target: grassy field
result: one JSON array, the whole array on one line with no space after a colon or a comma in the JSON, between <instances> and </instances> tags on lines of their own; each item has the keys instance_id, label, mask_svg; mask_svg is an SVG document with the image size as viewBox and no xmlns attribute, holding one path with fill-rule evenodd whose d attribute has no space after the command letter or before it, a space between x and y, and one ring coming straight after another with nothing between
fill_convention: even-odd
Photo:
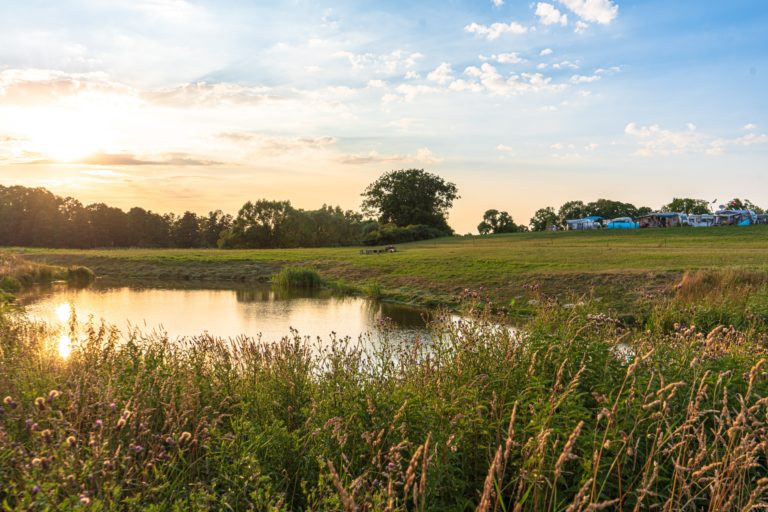
<instances>
[{"instance_id":1,"label":"grassy field","mask_svg":"<svg viewBox=\"0 0 768 512\"><path fill-rule=\"evenodd\" d=\"M63 359L56 350L57 333L24 317L23 313L0 305L0 502L4 510L180 510L507 511L683 510L742 511L768 508L768 307L767 228L609 233L558 233L451 239L403 246L400 253L365 257L355 249L255 251L17 251L42 262L89 265L102 274L121 279L264 280L284 269L275 280L315 287L318 277L304 267L315 266L326 279L343 280L381 295L450 303L461 309L462 322L440 314L431 327L431 344L418 337L407 343L378 342L332 340L320 346L294 335L269 345L247 338L225 341L205 335L180 341L137 331L121 333L102 325L71 329L72 354ZM524 296L527 313L514 332L499 327L510 319L488 302ZM42 267L6 254L7 274L22 276ZM641 321L627 322L612 309L645 307ZM569 293L583 294L594 286L594 295L570 302Z\"/></svg>"},{"instance_id":2,"label":"grassy field","mask_svg":"<svg viewBox=\"0 0 768 512\"><path fill-rule=\"evenodd\" d=\"M563 300L590 292L621 310L631 311L645 298L668 289L680 281L685 271L711 270L768 271L768 225L742 228L540 233L448 238L399 246L400 252L393 254L361 255L358 248L267 250L104 250L88 251L66 250L24 250L25 257L55 264L89 266L101 276L132 280L155 279L230 281L265 281L285 266L306 266L316 268L323 278L347 284L360 290L375 283L389 299L428 305L454 304L464 289L481 289L498 304L525 303L532 297L532 287Z\"/></svg>"}]
</instances>

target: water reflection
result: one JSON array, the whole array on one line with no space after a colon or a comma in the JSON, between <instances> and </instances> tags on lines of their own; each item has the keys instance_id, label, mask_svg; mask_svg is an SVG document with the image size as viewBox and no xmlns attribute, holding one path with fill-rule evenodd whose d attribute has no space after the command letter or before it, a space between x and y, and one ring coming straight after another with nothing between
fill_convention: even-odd
<instances>
[{"instance_id":1,"label":"water reflection","mask_svg":"<svg viewBox=\"0 0 768 512\"><path fill-rule=\"evenodd\" d=\"M256 336L260 334L265 341L277 340L289 334L292 327L302 335L327 339L333 332L339 337L357 338L363 334L373 332L383 320L387 319L392 329L390 336L412 337L416 334L425 334L425 323L428 319L428 310L373 301L361 298L332 296L326 293L276 290L268 286L234 289L203 289L117 286L98 282L91 288L71 288L64 285L56 286L19 298L30 316L57 326L66 334L73 311L81 321L91 318L97 321L103 320L122 329L137 327L147 332L155 330L166 333L172 339L206 333L225 338L243 335ZM63 334L58 343L59 353L66 358L71 351L71 340Z\"/></svg>"}]
</instances>

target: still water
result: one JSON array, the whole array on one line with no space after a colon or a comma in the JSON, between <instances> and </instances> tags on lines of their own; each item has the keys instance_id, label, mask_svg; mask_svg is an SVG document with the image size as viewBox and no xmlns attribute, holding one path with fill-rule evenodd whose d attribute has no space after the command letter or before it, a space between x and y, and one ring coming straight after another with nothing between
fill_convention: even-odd
<instances>
[{"instance_id":1,"label":"still water","mask_svg":"<svg viewBox=\"0 0 768 512\"><path fill-rule=\"evenodd\" d=\"M138 328L144 332L164 332L172 339L195 336L205 333L218 337L231 338L243 335L255 337L260 334L263 341L274 341L290 334L290 328L297 329L300 335L328 339L333 332L337 337L351 337L356 340L360 335L374 334L384 320L392 326L392 336L405 339L425 335L428 310L379 302L357 297L343 297L314 292L280 291L267 286L236 289L214 289L116 285L98 282L87 288L72 288L63 284L40 290L19 298L29 317L60 327L65 333L74 312L80 324L91 318L113 325L122 330Z\"/></svg>"}]
</instances>

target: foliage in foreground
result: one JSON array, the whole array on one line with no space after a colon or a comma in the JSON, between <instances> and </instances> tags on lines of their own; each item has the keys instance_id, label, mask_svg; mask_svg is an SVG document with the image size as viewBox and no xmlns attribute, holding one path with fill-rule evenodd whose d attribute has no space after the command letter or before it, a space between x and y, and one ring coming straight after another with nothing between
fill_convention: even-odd
<instances>
[{"instance_id":1,"label":"foliage in foreground","mask_svg":"<svg viewBox=\"0 0 768 512\"><path fill-rule=\"evenodd\" d=\"M457 323L445 318L435 324L431 339L404 345L389 342L385 328L381 342L334 340L316 346L296 333L274 344L243 338L228 343L205 336L178 342L134 332L123 335L94 325L76 340L71 357L62 361L44 327L5 315L0 326L0 498L10 509L68 508L77 505L110 510L137 509L384 510L597 510L602 509L747 510L768 500L768 389L765 370L766 336L722 326L705 333L684 324L666 333L627 329L587 304L568 308L546 303L519 335L498 326L498 319L485 310Z\"/></svg>"}]
</instances>

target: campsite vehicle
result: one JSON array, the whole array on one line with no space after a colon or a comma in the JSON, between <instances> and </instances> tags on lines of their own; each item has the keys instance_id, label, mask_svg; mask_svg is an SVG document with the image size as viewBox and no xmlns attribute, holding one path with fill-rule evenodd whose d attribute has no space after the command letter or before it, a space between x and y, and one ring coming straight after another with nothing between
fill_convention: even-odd
<instances>
[{"instance_id":1,"label":"campsite vehicle","mask_svg":"<svg viewBox=\"0 0 768 512\"><path fill-rule=\"evenodd\" d=\"M629 217L621 217L610 220L606 225L606 229L638 229L640 224Z\"/></svg>"},{"instance_id":2,"label":"campsite vehicle","mask_svg":"<svg viewBox=\"0 0 768 512\"><path fill-rule=\"evenodd\" d=\"M751 210L720 210L715 214L716 218L716 225L725 225L746 226L756 224L758 220L757 214Z\"/></svg>"},{"instance_id":3,"label":"campsite vehicle","mask_svg":"<svg viewBox=\"0 0 768 512\"><path fill-rule=\"evenodd\" d=\"M603 228L603 218L599 216L590 216L582 219L566 220L567 228L570 231L577 230L592 230L599 229Z\"/></svg>"},{"instance_id":4,"label":"campsite vehicle","mask_svg":"<svg viewBox=\"0 0 768 512\"><path fill-rule=\"evenodd\" d=\"M757 217L757 224L761 224L764 225L768 224L768 214L758 214Z\"/></svg>"},{"instance_id":5,"label":"campsite vehicle","mask_svg":"<svg viewBox=\"0 0 768 512\"><path fill-rule=\"evenodd\" d=\"M688 216L689 221L689 225L693 227L713 227L716 223L716 217L711 214L693 214Z\"/></svg>"},{"instance_id":6,"label":"campsite vehicle","mask_svg":"<svg viewBox=\"0 0 768 512\"><path fill-rule=\"evenodd\" d=\"M690 226L688 215L684 213L664 212L656 212L642 216L638 218L639 228L659 228L682 227Z\"/></svg>"}]
</instances>

